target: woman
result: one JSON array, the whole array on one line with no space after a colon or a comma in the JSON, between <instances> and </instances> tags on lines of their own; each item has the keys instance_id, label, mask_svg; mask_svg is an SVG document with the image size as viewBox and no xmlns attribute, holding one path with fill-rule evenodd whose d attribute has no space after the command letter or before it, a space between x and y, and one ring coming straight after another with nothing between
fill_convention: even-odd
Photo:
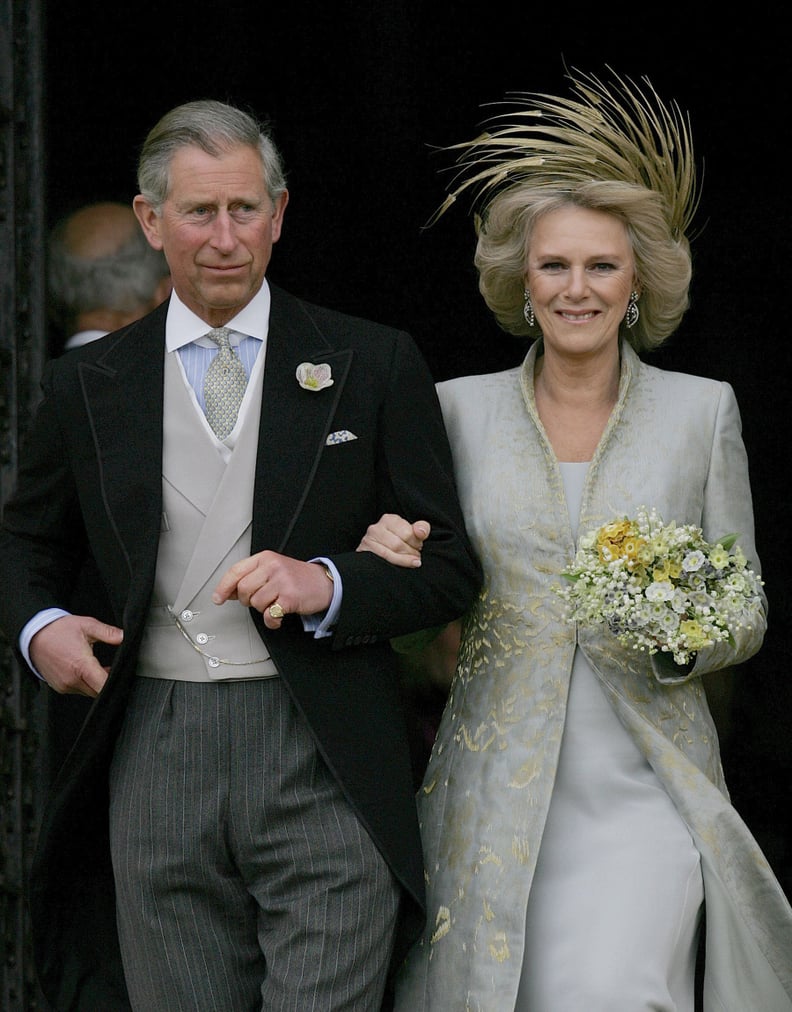
<instances>
[{"instance_id":1,"label":"woman","mask_svg":"<svg viewBox=\"0 0 792 1012\"><path fill-rule=\"evenodd\" d=\"M473 183L484 189L476 258L481 292L500 324L509 332L537 337L518 369L440 383L439 390L468 528L485 570L485 588L464 625L457 670L419 796L429 907L427 927L400 974L396 1008L402 1012L475 1010L537 1012L694 1010L696 954L704 932L703 1008L709 1010L780 1012L792 1009L792 910L757 845L730 803L701 676L744 661L760 649L766 625L764 595L747 602L731 640L701 647L688 664L677 664L669 654L634 651L603 625L575 626L555 591L582 535L646 505L669 522L699 526L708 542L737 531L741 548L757 570L747 463L735 397L729 384L652 368L638 358L674 332L687 306L691 256L685 234L696 204L693 163L687 128L678 112L618 78L611 90L594 78L573 78L576 100L538 96L509 123L461 147L473 175L448 200ZM396 564L415 565L426 528L385 516L360 544Z\"/></svg>"}]
</instances>

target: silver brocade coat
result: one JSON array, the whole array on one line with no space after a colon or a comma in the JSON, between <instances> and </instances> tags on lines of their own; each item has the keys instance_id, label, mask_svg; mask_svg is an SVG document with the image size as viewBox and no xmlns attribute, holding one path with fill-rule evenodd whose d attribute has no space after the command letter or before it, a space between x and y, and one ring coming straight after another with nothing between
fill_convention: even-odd
<instances>
[{"instance_id":1,"label":"silver brocade coat","mask_svg":"<svg viewBox=\"0 0 792 1012\"><path fill-rule=\"evenodd\" d=\"M455 678L419 798L428 894L427 928L401 973L396 1007L401 1012L507 1012L514 1007L521 970L526 906L558 761L573 656L577 642L601 681L605 694L672 798L701 852L707 915L705 1009L710 1012L788 1012L792 1007L792 910L754 839L730 803L721 768L718 742L700 676L745 661L760 648L767 624L763 605L748 614L734 641L703 649L689 675L621 646L608 634L578 629L563 619L563 603L550 588L575 553L560 470L536 412L533 389L536 343L519 369L438 384L468 529L487 576L480 600L467 620ZM649 367L625 344L618 401L588 470L578 526L581 534L642 505L657 508L664 521L699 525L709 541L733 532L754 568L758 570L748 469L737 402L729 384Z\"/></svg>"}]
</instances>

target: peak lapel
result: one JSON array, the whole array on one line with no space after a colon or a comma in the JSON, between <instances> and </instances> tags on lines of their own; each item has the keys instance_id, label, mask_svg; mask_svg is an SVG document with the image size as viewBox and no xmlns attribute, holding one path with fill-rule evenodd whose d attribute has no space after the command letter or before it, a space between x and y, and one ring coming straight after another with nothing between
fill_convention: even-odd
<instances>
[{"instance_id":1,"label":"peak lapel","mask_svg":"<svg viewBox=\"0 0 792 1012\"><path fill-rule=\"evenodd\" d=\"M102 500L132 570L137 566L141 549L147 551L155 559L161 516L162 436L164 344L164 307L120 334L98 360L79 364L79 374L100 470Z\"/></svg>"},{"instance_id":2,"label":"peak lapel","mask_svg":"<svg viewBox=\"0 0 792 1012\"><path fill-rule=\"evenodd\" d=\"M320 333L297 301L273 286L272 310L267 345L253 512L252 552L268 549L282 551L310 488L348 373L352 357L351 350L333 350L325 334ZM305 361L315 364L327 363L332 371L333 385L321 390L306 390L300 386L296 374L298 366Z\"/></svg>"}]
</instances>

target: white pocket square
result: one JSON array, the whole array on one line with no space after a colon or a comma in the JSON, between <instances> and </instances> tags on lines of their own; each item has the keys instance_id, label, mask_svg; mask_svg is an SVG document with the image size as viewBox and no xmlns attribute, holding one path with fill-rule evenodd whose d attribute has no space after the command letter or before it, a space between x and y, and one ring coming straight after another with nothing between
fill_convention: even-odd
<instances>
[{"instance_id":1,"label":"white pocket square","mask_svg":"<svg viewBox=\"0 0 792 1012\"><path fill-rule=\"evenodd\" d=\"M355 434L348 430L339 430L328 435L326 439L326 445L329 446L354 440L358 438Z\"/></svg>"}]
</instances>

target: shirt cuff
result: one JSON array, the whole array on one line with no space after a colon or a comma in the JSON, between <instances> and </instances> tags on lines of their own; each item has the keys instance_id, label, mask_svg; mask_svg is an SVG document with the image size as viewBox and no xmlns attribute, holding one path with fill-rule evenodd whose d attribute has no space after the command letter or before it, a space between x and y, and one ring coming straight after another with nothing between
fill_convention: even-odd
<instances>
[{"instance_id":1,"label":"shirt cuff","mask_svg":"<svg viewBox=\"0 0 792 1012\"><path fill-rule=\"evenodd\" d=\"M44 680L31 662L29 652L30 644L34 636L47 625L59 618L69 616L70 612L57 608L48 608L36 614L23 628L19 637L19 649L28 665L40 680Z\"/></svg>"},{"instance_id":2,"label":"shirt cuff","mask_svg":"<svg viewBox=\"0 0 792 1012\"><path fill-rule=\"evenodd\" d=\"M327 567L333 577L333 595L329 607L325 612L301 616L304 630L313 633L315 639L330 637L333 633L332 628L337 620L341 605L343 592L341 578L337 569L330 559L323 557L308 560L313 563L319 563Z\"/></svg>"}]
</instances>

